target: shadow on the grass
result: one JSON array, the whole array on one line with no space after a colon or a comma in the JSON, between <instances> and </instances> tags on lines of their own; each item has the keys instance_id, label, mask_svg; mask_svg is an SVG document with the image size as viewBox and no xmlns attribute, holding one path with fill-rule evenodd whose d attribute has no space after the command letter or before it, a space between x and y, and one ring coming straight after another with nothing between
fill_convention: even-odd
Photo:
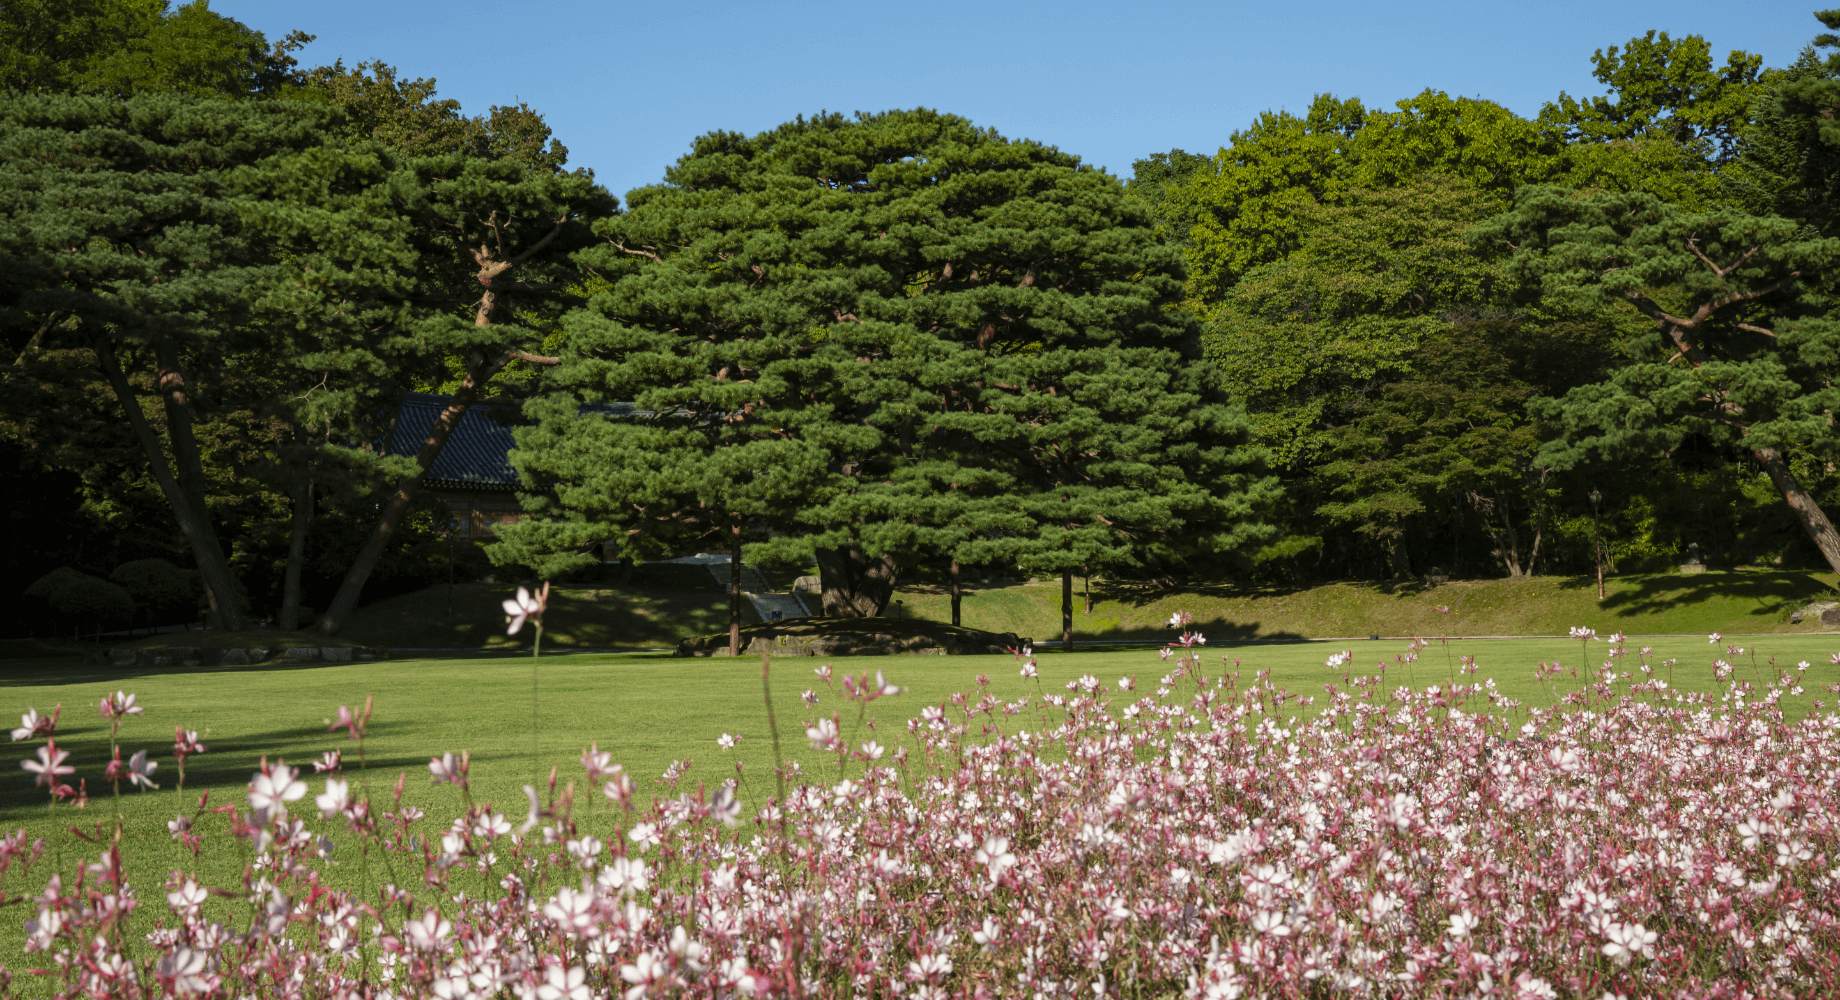
<instances>
[{"instance_id":1,"label":"shadow on the grass","mask_svg":"<svg viewBox=\"0 0 1840 1000\"><path fill-rule=\"evenodd\" d=\"M1774 618L1781 615L1786 605L1798 605L1830 593L1831 589L1811 571L1765 573L1715 571L1692 576L1656 576L1620 581L1617 590L1606 598L1601 606L1618 617L1630 618L1662 612L1686 605L1702 603L1714 597L1755 601L1757 606L1743 613L1748 617ZM1596 586L1594 577L1568 578L1559 585L1563 589L1579 589Z\"/></svg>"}]
</instances>

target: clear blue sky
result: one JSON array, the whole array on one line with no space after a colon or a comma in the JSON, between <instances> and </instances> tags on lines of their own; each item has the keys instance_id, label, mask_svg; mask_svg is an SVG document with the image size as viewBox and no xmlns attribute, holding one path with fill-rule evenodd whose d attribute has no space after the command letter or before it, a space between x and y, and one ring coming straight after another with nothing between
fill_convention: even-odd
<instances>
[{"instance_id":1,"label":"clear blue sky","mask_svg":"<svg viewBox=\"0 0 1840 1000\"><path fill-rule=\"evenodd\" d=\"M1016 136L1049 143L1127 177L1134 159L1173 147L1211 153L1264 109L1302 110L1319 91L1385 105L1429 88L1496 100L1527 116L1564 89L1576 96L1602 92L1590 75L1590 53L1653 29L1705 36L1720 60L1733 47L1763 54L1768 65L1784 65L1821 29L1808 4L1769 0L1564 0L1530 3L1422 2L1065 2L791 3L784 0L602 3L456 0L316 0L312 3L217 0L213 7L277 38L296 27L319 36L304 54L305 65L381 58L409 76L436 77L441 96L457 98L470 114L521 99L540 109L570 151L570 166L589 166L614 193L657 181L695 136L718 128L754 133L803 113L931 106Z\"/></svg>"}]
</instances>

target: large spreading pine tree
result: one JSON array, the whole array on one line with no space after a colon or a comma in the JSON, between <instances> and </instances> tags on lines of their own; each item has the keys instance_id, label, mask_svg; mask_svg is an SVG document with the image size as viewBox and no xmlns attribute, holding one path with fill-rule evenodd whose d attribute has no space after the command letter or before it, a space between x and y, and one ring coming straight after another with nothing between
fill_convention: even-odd
<instances>
[{"instance_id":1,"label":"large spreading pine tree","mask_svg":"<svg viewBox=\"0 0 1840 1000\"><path fill-rule=\"evenodd\" d=\"M578 257L609 281L611 289L566 319L567 343L550 398L526 406L540 424L521 432L515 457L545 518L508 533L499 555L553 569L584 559L589 544L614 536L636 554L720 532L757 559L818 559L826 614L873 617L886 607L901 565L917 561L1107 567L1205 550L1220 555L1261 534L1252 519L1266 486L1239 415L1220 404L1204 382L1193 322L1180 310L1181 256L1155 240L1145 212L1116 179L1048 146L1007 139L956 117L924 110L800 119L763 135L709 134L655 186L632 192L630 211L599 226L605 245ZM590 405L628 400L632 412L598 412Z\"/></svg>"}]
</instances>

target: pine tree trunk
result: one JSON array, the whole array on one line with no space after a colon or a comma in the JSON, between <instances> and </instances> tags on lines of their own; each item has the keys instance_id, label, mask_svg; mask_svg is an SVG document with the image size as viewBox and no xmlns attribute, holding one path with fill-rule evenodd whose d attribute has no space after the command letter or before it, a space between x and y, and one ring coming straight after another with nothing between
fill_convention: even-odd
<instances>
[{"instance_id":1,"label":"pine tree trunk","mask_svg":"<svg viewBox=\"0 0 1840 1000\"><path fill-rule=\"evenodd\" d=\"M880 617L891 599L898 578L899 566L891 556L870 557L858 549L817 549L816 556L820 571L822 611L826 615L847 618Z\"/></svg>"},{"instance_id":2,"label":"pine tree trunk","mask_svg":"<svg viewBox=\"0 0 1840 1000\"><path fill-rule=\"evenodd\" d=\"M335 635L341 630L356 607L364 585L412 504L422 478L437 458L467 410L477 398L484 385L509 359L508 355L490 362L482 360L473 365L448 405L434 422L415 457L419 471L415 477L402 483L390 494L366 542L354 559L337 592L315 626L323 635Z\"/></svg>"},{"instance_id":3,"label":"pine tree trunk","mask_svg":"<svg viewBox=\"0 0 1840 1000\"><path fill-rule=\"evenodd\" d=\"M1073 647L1072 633L1073 621L1073 575L1071 569L1065 569L1062 574L1062 637L1063 651L1072 653Z\"/></svg>"},{"instance_id":4,"label":"pine tree trunk","mask_svg":"<svg viewBox=\"0 0 1840 1000\"><path fill-rule=\"evenodd\" d=\"M313 494L314 486L310 479L296 491L295 504L290 531L288 556L284 573L284 586L278 624L279 629L291 631L299 627L300 592L306 539L314 510Z\"/></svg>"},{"instance_id":5,"label":"pine tree trunk","mask_svg":"<svg viewBox=\"0 0 1840 1000\"><path fill-rule=\"evenodd\" d=\"M742 565L741 546L741 526L738 518L732 527L729 623L729 643L731 655L741 656L740 638L742 593L741 588Z\"/></svg>"},{"instance_id":6,"label":"pine tree trunk","mask_svg":"<svg viewBox=\"0 0 1840 1000\"><path fill-rule=\"evenodd\" d=\"M1391 571L1395 578L1404 578L1408 579L1414 576L1409 550L1407 546L1404 532L1402 529L1391 541L1389 558Z\"/></svg>"},{"instance_id":7,"label":"pine tree trunk","mask_svg":"<svg viewBox=\"0 0 1840 1000\"><path fill-rule=\"evenodd\" d=\"M175 471L179 485L202 524L210 546L228 567L210 519L201 454L196 438L186 378L179 364L177 345L168 337L160 337L154 344L157 362L156 383L167 419L167 435L175 460ZM207 602L214 625L228 631L240 631L248 626L232 580L232 590L224 591L205 581Z\"/></svg>"},{"instance_id":8,"label":"pine tree trunk","mask_svg":"<svg viewBox=\"0 0 1840 1000\"><path fill-rule=\"evenodd\" d=\"M113 345L102 339L95 346L98 362L116 395L148 459L151 470L192 551L208 593L230 595L229 613L221 618L222 626L231 631L243 629L244 622L235 601L235 580L209 523L194 507L168 464L164 453L113 353Z\"/></svg>"},{"instance_id":9,"label":"pine tree trunk","mask_svg":"<svg viewBox=\"0 0 1840 1000\"><path fill-rule=\"evenodd\" d=\"M1819 505L1792 473L1783 455L1774 448L1753 449L1753 453L1804 529L1834 571L1840 574L1840 535Z\"/></svg>"},{"instance_id":10,"label":"pine tree trunk","mask_svg":"<svg viewBox=\"0 0 1840 1000\"><path fill-rule=\"evenodd\" d=\"M955 558L951 561L950 574L951 624L956 627L961 626L961 601L962 597L961 580L961 569L959 561Z\"/></svg>"}]
</instances>

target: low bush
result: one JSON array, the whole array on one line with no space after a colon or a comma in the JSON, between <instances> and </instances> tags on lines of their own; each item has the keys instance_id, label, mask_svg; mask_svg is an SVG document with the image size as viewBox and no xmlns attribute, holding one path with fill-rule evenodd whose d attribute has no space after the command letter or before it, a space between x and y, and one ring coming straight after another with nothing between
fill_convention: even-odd
<instances>
[{"instance_id":1,"label":"low bush","mask_svg":"<svg viewBox=\"0 0 1840 1000\"><path fill-rule=\"evenodd\" d=\"M370 800L346 769L362 759L369 712L341 708L333 725L356 754L326 756L317 789L291 764L267 760L250 783L247 804L174 817L170 831L194 853L236 851L251 859L237 883L207 886L177 871L157 895L125 884L118 847L110 845L70 884L54 879L31 900L27 947L66 996L491 997L811 996L816 997L1329 996L1840 996L1840 720L1801 664L1785 669L1721 660L1722 695L1679 694L1647 653L1614 645L1605 666L1542 710L1465 681L1414 691L1351 675L1312 705L1260 676L1205 672L1192 636L1171 671L1151 691L1089 677L1009 703L978 687L919 711L897 751L842 733L859 709L805 721L803 738L835 754L835 772L711 775L674 763L649 794L595 747L582 754L583 777L527 790L528 813L510 818L471 802L467 754L432 758L430 777L455 789L455 814L438 823L397 799ZM899 689L817 668L836 697L862 707ZM0 867L17 879L43 852L22 834L0 842ZM54 736L27 765L70 798ZM360 854L366 884L340 885L325 859ZM52 728L32 714L15 739L43 737ZM1783 704L1805 699L1815 710L1791 723ZM114 772L130 782L148 769L139 757ZM134 709L118 695L103 714Z\"/></svg>"}]
</instances>

